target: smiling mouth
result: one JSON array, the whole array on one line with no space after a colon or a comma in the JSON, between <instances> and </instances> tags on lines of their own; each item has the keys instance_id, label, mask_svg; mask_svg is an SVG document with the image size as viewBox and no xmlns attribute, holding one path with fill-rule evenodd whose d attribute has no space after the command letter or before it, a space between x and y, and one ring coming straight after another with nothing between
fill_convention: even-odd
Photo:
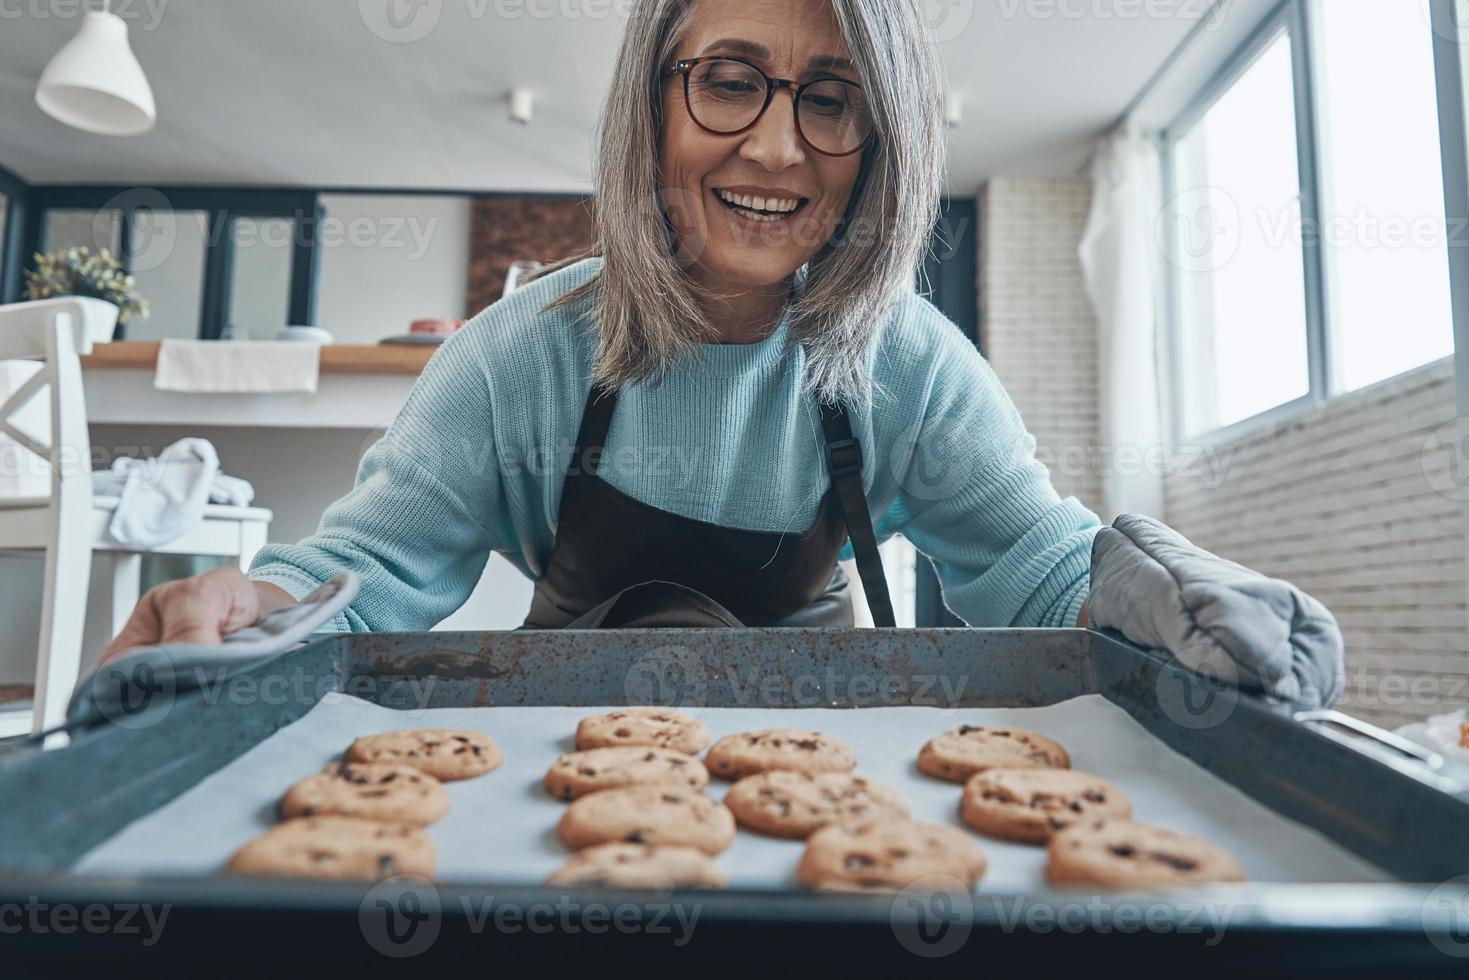
<instances>
[{"instance_id":1,"label":"smiling mouth","mask_svg":"<svg viewBox=\"0 0 1469 980\"><path fill-rule=\"evenodd\" d=\"M714 191L716 197L725 208L736 214L751 220L761 222L778 222L788 219L802 210L808 202L808 198L762 198L750 195L734 194L721 188Z\"/></svg>"}]
</instances>

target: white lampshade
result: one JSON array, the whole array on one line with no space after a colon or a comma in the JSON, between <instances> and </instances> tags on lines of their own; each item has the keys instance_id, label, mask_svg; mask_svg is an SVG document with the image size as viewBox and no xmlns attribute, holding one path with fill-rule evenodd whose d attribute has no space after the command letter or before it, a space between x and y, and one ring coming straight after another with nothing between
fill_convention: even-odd
<instances>
[{"instance_id":1,"label":"white lampshade","mask_svg":"<svg viewBox=\"0 0 1469 980\"><path fill-rule=\"evenodd\" d=\"M55 119L81 130L106 135L136 135L151 129L157 117L152 91L141 67L129 45L126 22L111 12L88 12L77 35L57 52L43 71L36 90L36 103Z\"/></svg>"}]
</instances>

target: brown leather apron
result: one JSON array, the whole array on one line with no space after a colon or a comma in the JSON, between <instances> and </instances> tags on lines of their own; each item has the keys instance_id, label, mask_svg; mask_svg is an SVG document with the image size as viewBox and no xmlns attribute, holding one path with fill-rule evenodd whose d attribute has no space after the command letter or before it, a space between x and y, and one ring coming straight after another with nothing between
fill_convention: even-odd
<instances>
[{"instance_id":1,"label":"brown leather apron","mask_svg":"<svg viewBox=\"0 0 1469 980\"><path fill-rule=\"evenodd\" d=\"M823 408L828 468L833 479L811 527L800 533L763 532L729 528L665 512L624 494L596 475L618 394L593 386L584 409L575 450L563 482L555 541L547 569L537 582L524 629L770 626L848 628L854 626L848 580L836 562L850 523L861 574L877 626L895 625L861 485L861 454L842 408Z\"/></svg>"}]
</instances>

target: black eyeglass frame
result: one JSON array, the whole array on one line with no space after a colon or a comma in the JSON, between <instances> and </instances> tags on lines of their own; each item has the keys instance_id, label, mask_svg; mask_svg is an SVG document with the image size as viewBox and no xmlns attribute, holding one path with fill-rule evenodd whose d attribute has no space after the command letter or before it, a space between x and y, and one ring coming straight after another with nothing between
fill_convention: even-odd
<instances>
[{"instance_id":1,"label":"black eyeglass frame","mask_svg":"<svg viewBox=\"0 0 1469 980\"><path fill-rule=\"evenodd\" d=\"M807 137L801 124L800 97L803 90L819 82L834 81L862 90L861 84L833 75L826 75L801 83L788 79L770 77L756 65L743 58L721 55L679 60L665 70L663 76L682 75L686 111L697 126L712 134L730 136L746 132L758 124L769 107L777 91L786 88L792 90L793 114L797 130L804 142L815 151L829 157L846 157L862 151L870 145L878 132L875 124L861 143L850 151L835 153L821 149ZM716 130L702 123L694 114L689 94L690 74L696 66L713 61L724 61L740 63L758 74L766 83L765 102L750 123L739 129L728 131Z\"/></svg>"}]
</instances>

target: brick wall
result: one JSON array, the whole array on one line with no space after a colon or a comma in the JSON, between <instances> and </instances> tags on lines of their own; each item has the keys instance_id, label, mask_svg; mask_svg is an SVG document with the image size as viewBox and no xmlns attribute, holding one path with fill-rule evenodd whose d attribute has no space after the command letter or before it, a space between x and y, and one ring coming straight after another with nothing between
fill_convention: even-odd
<instances>
[{"instance_id":1,"label":"brick wall","mask_svg":"<svg viewBox=\"0 0 1469 980\"><path fill-rule=\"evenodd\" d=\"M1166 520L1200 546L1268 574L1288 579L1323 601L1338 617L1347 645L1348 688L1340 708L1388 728L1469 703L1469 619L1466 615L1463 503L1451 464L1449 442L1434 435L1457 416L1451 358L1332 401L1304 415L1208 449L1210 465L1166 479Z\"/></svg>"},{"instance_id":2,"label":"brick wall","mask_svg":"<svg viewBox=\"0 0 1469 980\"><path fill-rule=\"evenodd\" d=\"M1324 602L1340 620L1347 645L1348 687L1340 708L1388 728L1469 703L1469 612L1467 608L1462 489L1450 459L1450 440L1433 437L1457 416L1452 361L1442 361L1338 399L1302 415L1219 444L1182 448L1167 479L1164 520L1201 546L1259 571L1292 581ZM1095 322L1084 289L1076 254L1090 203L1090 184L1084 179L993 179L981 193L980 301L982 346L1033 433L1058 489L1098 508L1099 469L1086 453L1098 444Z\"/></svg>"},{"instance_id":3,"label":"brick wall","mask_svg":"<svg viewBox=\"0 0 1469 980\"><path fill-rule=\"evenodd\" d=\"M568 196L542 195L504 195L476 199L473 203L470 237L470 251L466 315L472 316L501 297L508 268L516 259L531 259L545 262L558 260L588 247L594 242L594 226L590 201Z\"/></svg>"},{"instance_id":4,"label":"brick wall","mask_svg":"<svg viewBox=\"0 0 1469 980\"><path fill-rule=\"evenodd\" d=\"M981 346L1037 440L1039 458L1051 469L1052 480L1062 496L1074 495L1094 511L1100 504L1100 476L1092 458L1098 444L1096 322L1084 286L1077 252L1091 203L1091 181L1080 178L1052 179L996 179L990 180L980 194L980 308Z\"/></svg>"}]
</instances>

